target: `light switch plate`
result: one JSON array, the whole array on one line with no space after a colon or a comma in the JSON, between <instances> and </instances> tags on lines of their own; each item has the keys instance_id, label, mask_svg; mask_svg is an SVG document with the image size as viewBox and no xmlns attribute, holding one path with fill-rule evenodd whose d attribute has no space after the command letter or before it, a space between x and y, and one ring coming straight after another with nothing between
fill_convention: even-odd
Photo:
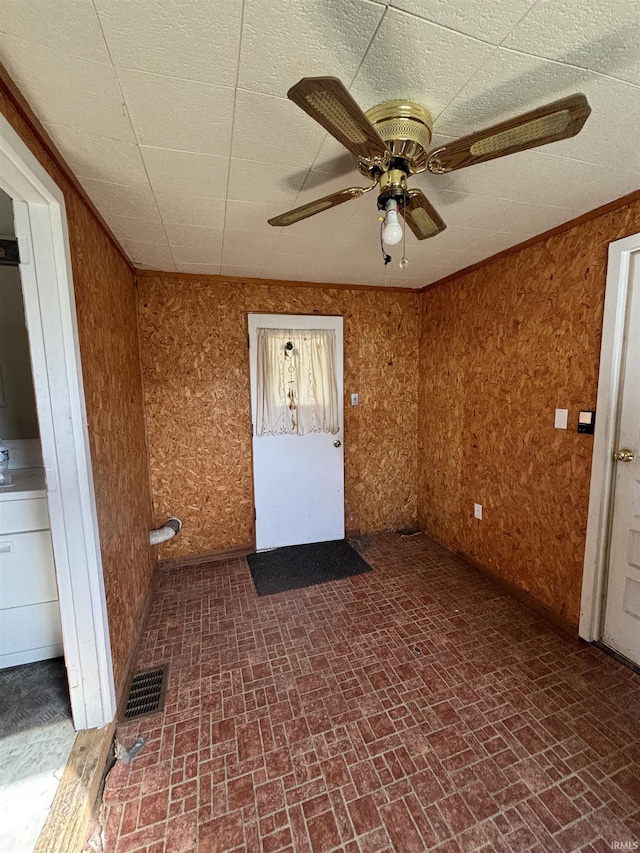
<instances>
[{"instance_id":1,"label":"light switch plate","mask_svg":"<svg viewBox=\"0 0 640 853\"><path fill-rule=\"evenodd\" d=\"M477 503L474 503L474 517L477 519L482 520L482 505Z\"/></svg>"},{"instance_id":2,"label":"light switch plate","mask_svg":"<svg viewBox=\"0 0 640 853\"><path fill-rule=\"evenodd\" d=\"M555 416L554 427L558 429L567 429L568 419L568 409L563 409L557 408L555 411Z\"/></svg>"},{"instance_id":3,"label":"light switch plate","mask_svg":"<svg viewBox=\"0 0 640 853\"><path fill-rule=\"evenodd\" d=\"M359 405L359 395L358 393L354 393L352 394L351 395L351 406L355 406Z\"/></svg>"}]
</instances>

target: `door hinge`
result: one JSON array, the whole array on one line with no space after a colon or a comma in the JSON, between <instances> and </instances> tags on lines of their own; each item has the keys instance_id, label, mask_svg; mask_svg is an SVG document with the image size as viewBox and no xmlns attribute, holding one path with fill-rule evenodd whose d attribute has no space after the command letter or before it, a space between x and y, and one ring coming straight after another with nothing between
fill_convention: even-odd
<instances>
[{"instance_id":1,"label":"door hinge","mask_svg":"<svg viewBox=\"0 0 640 853\"><path fill-rule=\"evenodd\" d=\"M250 336L249 334L247 339L248 345L249 350L250 348Z\"/></svg>"}]
</instances>

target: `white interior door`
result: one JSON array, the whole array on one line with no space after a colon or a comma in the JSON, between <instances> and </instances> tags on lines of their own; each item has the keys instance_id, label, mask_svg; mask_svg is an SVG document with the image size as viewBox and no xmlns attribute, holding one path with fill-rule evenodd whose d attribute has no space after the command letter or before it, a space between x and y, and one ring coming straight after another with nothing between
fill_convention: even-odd
<instances>
[{"instance_id":1,"label":"white interior door","mask_svg":"<svg viewBox=\"0 0 640 853\"><path fill-rule=\"evenodd\" d=\"M283 315L249 314L250 373L253 432L253 461L257 551L298 544L344 539L344 459L343 436L343 321L341 317L306 315ZM257 435L255 429L257 408L257 329L311 330L316 329L334 329L336 336L335 362L339 428L337 433L317 432L304 434Z\"/></svg>"},{"instance_id":2,"label":"white interior door","mask_svg":"<svg viewBox=\"0 0 640 853\"><path fill-rule=\"evenodd\" d=\"M636 255L632 260L628 300L620 398L618 440L615 450L623 457L615 461L615 477L608 577L602 642L640 666L640 264Z\"/></svg>"}]
</instances>

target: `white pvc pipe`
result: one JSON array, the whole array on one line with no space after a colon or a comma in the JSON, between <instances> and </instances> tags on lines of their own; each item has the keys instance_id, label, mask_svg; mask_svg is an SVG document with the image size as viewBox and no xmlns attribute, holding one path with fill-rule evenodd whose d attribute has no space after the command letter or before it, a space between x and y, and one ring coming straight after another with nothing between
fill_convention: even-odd
<instances>
[{"instance_id":1,"label":"white pvc pipe","mask_svg":"<svg viewBox=\"0 0 640 853\"><path fill-rule=\"evenodd\" d=\"M182 525L180 519L172 517L160 528L150 531L150 545L157 545L170 539L178 533Z\"/></svg>"}]
</instances>

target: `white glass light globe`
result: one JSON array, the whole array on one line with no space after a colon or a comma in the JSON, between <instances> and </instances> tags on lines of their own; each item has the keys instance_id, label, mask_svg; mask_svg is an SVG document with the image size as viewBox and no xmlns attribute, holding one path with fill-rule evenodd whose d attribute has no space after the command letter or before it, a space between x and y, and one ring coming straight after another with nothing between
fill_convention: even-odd
<instances>
[{"instance_id":1,"label":"white glass light globe","mask_svg":"<svg viewBox=\"0 0 640 853\"><path fill-rule=\"evenodd\" d=\"M391 200L386 204L386 214L384 224L382 231L382 238L384 242L389 245L397 244L402 238L403 234L402 227L399 222L397 212L397 205L395 201Z\"/></svg>"}]
</instances>

